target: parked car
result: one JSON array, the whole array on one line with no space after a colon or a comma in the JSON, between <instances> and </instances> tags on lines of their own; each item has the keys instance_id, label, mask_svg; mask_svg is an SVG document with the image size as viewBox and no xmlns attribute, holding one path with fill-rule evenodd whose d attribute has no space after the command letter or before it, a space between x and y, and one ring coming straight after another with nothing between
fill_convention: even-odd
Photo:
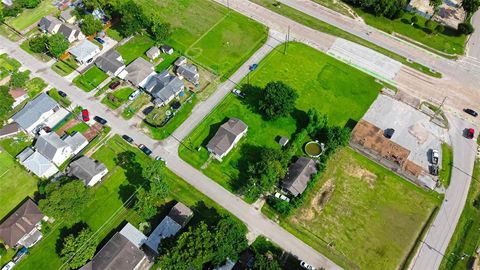
<instances>
[{"instance_id":1,"label":"parked car","mask_svg":"<svg viewBox=\"0 0 480 270\"><path fill-rule=\"evenodd\" d=\"M58 93L61 97L66 98L67 96L67 94L66 93L62 91L58 91Z\"/></svg>"},{"instance_id":2,"label":"parked car","mask_svg":"<svg viewBox=\"0 0 480 270\"><path fill-rule=\"evenodd\" d=\"M149 115L154 109L154 106L149 106L145 108L142 112L145 116Z\"/></svg>"},{"instance_id":3,"label":"parked car","mask_svg":"<svg viewBox=\"0 0 480 270\"><path fill-rule=\"evenodd\" d=\"M430 174L434 176L438 176L439 170L439 169L438 165L430 165L429 168Z\"/></svg>"},{"instance_id":4,"label":"parked car","mask_svg":"<svg viewBox=\"0 0 480 270\"><path fill-rule=\"evenodd\" d=\"M466 131L466 136L468 139L472 139L474 138L474 134L475 132L473 128L468 128Z\"/></svg>"},{"instance_id":5,"label":"parked car","mask_svg":"<svg viewBox=\"0 0 480 270\"><path fill-rule=\"evenodd\" d=\"M122 138L129 143L133 143L134 140L130 137L127 135L122 135Z\"/></svg>"},{"instance_id":6,"label":"parked car","mask_svg":"<svg viewBox=\"0 0 480 270\"><path fill-rule=\"evenodd\" d=\"M128 99L131 101L137 98L141 92L139 91L141 90L137 90L131 94L130 95Z\"/></svg>"},{"instance_id":7,"label":"parked car","mask_svg":"<svg viewBox=\"0 0 480 270\"><path fill-rule=\"evenodd\" d=\"M88 122L90 120L89 115L89 111L87 109L83 109L82 112L82 117L84 122Z\"/></svg>"},{"instance_id":8,"label":"parked car","mask_svg":"<svg viewBox=\"0 0 480 270\"><path fill-rule=\"evenodd\" d=\"M471 115L475 117L477 117L478 113L475 111L469 108L466 108L462 110L464 111L464 112Z\"/></svg>"},{"instance_id":9,"label":"parked car","mask_svg":"<svg viewBox=\"0 0 480 270\"><path fill-rule=\"evenodd\" d=\"M108 121L103 118L99 116L95 116L94 119L95 121L103 125L105 125L107 122Z\"/></svg>"},{"instance_id":10,"label":"parked car","mask_svg":"<svg viewBox=\"0 0 480 270\"><path fill-rule=\"evenodd\" d=\"M158 161L163 161L165 165L167 164L166 160L161 157L162 156L158 156L154 159Z\"/></svg>"},{"instance_id":11,"label":"parked car","mask_svg":"<svg viewBox=\"0 0 480 270\"><path fill-rule=\"evenodd\" d=\"M284 195L277 192L273 195L277 198L288 202L291 200L289 198Z\"/></svg>"},{"instance_id":12,"label":"parked car","mask_svg":"<svg viewBox=\"0 0 480 270\"><path fill-rule=\"evenodd\" d=\"M98 37L95 37L94 39L99 42L99 43L103 45L105 42L104 40Z\"/></svg>"},{"instance_id":13,"label":"parked car","mask_svg":"<svg viewBox=\"0 0 480 270\"><path fill-rule=\"evenodd\" d=\"M116 82L112 82L109 86L110 90L111 88L112 90L117 88L121 83L120 81L114 81Z\"/></svg>"},{"instance_id":14,"label":"parked car","mask_svg":"<svg viewBox=\"0 0 480 270\"><path fill-rule=\"evenodd\" d=\"M239 90L237 89L233 89L232 92L234 94L241 98L245 98L245 94Z\"/></svg>"},{"instance_id":15,"label":"parked car","mask_svg":"<svg viewBox=\"0 0 480 270\"><path fill-rule=\"evenodd\" d=\"M311 270L316 270L315 268L304 261L301 261L300 264L300 266L304 268L304 269Z\"/></svg>"},{"instance_id":16,"label":"parked car","mask_svg":"<svg viewBox=\"0 0 480 270\"><path fill-rule=\"evenodd\" d=\"M142 150L145 154L149 156L150 154L151 156L152 152L149 148L142 144L141 144L138 146L140 150Z\"/></svg>"},{"instance_id":17,"label":"parked car","mask_svg":"<svg viewBox=\"0 0 480 270\"><path fill-rule=\"evenodd\" d=\"M11 261L9 263L3 266L1 270L11 270L15 265L15 263Z\"/></svg>"},{"instance_id":18,"label":"parked car","mask_svg":"<svg viewBox=\"0 0 480 270\"><path fill-rule=\"evenodd\" d=\"M20 249L13 258L12 260L16 265L25 255L29 254L29 250L25 247L24 247Z\"/></svg>"},{"instance_id":19,"label":"parked car","mask_svg":"<svg viewBox=\"0 0 480 270\"><path fill-rule=\"evenodd\" d=\"M393 128L388 128L384 130L384 136L389 139L391 139L395 131Z\"/></svg>"},{"instance_id":20,"label":"parked car","mask_svg":"<svg viewBox=\"0 0 480 270\"><path fill-rule=\"evenodd\" d=\"M175 103L174 101L171 105L171 108L175 110L177 110L181 107L181 103L177 101Z\"/></svg>"},{"instance_id":21,"label":"parked car","mask_svg":"<svg viewBox=\"0 0 480 270\"><path fill-rule=\"evenodd\" d=\"M250 71L253 71L257 69L258 65L259 64L252 64L249 68Z\"/></svg>"},{"instance_id":22,"label":"parked car","mask_svg":"<svg viewBox=\"0 0 480 270\"><path fill-rule=\"evenodd\" d=\"M434 165L438 164L439 158L439 151L437 150L432 150L431 154L431 158L432 164L436 164Z\"/></svg>"},{"instance_id":23,"label":"parked car","mask_svg":"<svg viewBox=\"0 0 480 270\"><path fill-rule=\"evenodd\" d=\"M47 133L50 133L52 129L50 129L52 128L48 126L44 126L42 129Z\"/></svg>"}]
</instances>

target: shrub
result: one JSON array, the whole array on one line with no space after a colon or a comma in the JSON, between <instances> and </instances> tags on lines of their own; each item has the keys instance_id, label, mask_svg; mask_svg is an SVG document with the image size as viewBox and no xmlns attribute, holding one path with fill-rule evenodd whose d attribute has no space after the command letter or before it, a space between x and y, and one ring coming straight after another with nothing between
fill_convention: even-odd
<instances>
[{"instance_id":1,"label":"shrub","mask_svg":"<svg viewBox=\"0 0 480 270\"><path fill-rule=\"evenodd\" d=\"M416 24L418 21L418 17L414 15L415 16L412 16L410 20L412 24Z\"/></svg>"},{"instance_id":2,"label":"shrub","mask_svg":"<svg viewBox=\"0 0 480 270\"><path fill-rule=\"evenodd\" d=\"M462 34L469 35L473 33L474 31L474 29L471 23L467 22L465 23L461 23L458 25L458 29Z\"/></svg>"}]
</instances>

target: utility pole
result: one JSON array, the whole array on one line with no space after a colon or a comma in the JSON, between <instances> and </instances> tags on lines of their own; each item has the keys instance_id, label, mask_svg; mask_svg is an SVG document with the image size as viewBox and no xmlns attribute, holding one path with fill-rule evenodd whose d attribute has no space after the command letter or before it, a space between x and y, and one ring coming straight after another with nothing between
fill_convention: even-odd
<instances>
[{"instance_id":1,"label":"utility pole","mask_svg":"<svg viewBox=\"0 0 480 270\"><path fill-rule=\"evenodd\" d=\"M445 102L447 98L446 96L445 96L442 102L436 111L435 111L433 116L432 116L430 121L434 121L432 120L435 119L440 113Z\"/></svg>"},{"instance_id":2,"label":"utility pole","mask_svg":"<svg viewBox=\"0 0 480 270\"><path fill-rule=\"evenodd\" d=\"M286 55L287 48L290 37L290 26L288 26L288 28L285 42L284 51L284 55Z\"/></svg>"}]
</instances>

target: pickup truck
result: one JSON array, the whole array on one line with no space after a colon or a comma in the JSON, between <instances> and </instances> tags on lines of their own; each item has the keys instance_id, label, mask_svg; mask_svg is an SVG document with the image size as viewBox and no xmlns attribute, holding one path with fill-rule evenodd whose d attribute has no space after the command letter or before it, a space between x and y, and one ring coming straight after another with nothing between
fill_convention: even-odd
<instances>
[{"instance_id":1,"label":"pickup truck","mask_svg":"<svg viewBox=\"0 0 480 270\"><path fill-rule=\"evenodd\" d=\"M437 150L432 150L432 154L431 158L432 164L433 164L437 165L439 160L439 151Z\"/></svg>"}]
</instances>

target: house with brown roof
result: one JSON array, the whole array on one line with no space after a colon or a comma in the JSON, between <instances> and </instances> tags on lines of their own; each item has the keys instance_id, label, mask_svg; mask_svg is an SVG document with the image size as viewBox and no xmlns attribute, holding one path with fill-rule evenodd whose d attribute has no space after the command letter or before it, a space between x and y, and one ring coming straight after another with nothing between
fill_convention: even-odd
<instances>
[{"instance_id":1,"label":"house with brown roof","mask_svg":"<svg viewBox=\"0 0 480 270\"><path fill-rule=\"evenodd\" d=\"M308 184L311 180L313 174L317 173L317 169L315 160L305 157L300 157L297 161L290 166L286 175L282 183L282 188L289 192L289 193L295 197L302 194L305 190Z\"/></svg>"},{"instance_id":2,"label":"house with brown roof","mask_svg":"<svg viewBox=\"0 0 480 270\"><path fill-rule=\"evenodd\" d=\"M28 93L24 89L18 88L13 88L9 90L10 97L11 96L14 100L14 102L11 107L12 109L19 105L28 98Z\"/></svg>"},{"instance_id":3,"label":"house with brown roof","mask_svg":"<svg viewBox=\"0 0 480 270\"><path fill-rule=\"evenodd\" d=\"M40 240L43 236L40 230L41 226L41 222L44 216L34 202L29 197L25 202L0 224L0 239L9 247L14 247L20 245L27 247L31 247Z\"/></svg>"},{"instance_id":4,"label":"house with brown roof","mask_svg":"<svg viewBox=\"0 0 480 270\"><path fill-rule=\"evenodd\" d=\"M226 123L222 124L215 134L213 138L209 141L207 145L207 149L217 160L222 161L222 158L228 154L234 147L243 136L247 133L248 127L244 122L239 119L235 118L230 118Z\"/></svg>"}]
</instances>

